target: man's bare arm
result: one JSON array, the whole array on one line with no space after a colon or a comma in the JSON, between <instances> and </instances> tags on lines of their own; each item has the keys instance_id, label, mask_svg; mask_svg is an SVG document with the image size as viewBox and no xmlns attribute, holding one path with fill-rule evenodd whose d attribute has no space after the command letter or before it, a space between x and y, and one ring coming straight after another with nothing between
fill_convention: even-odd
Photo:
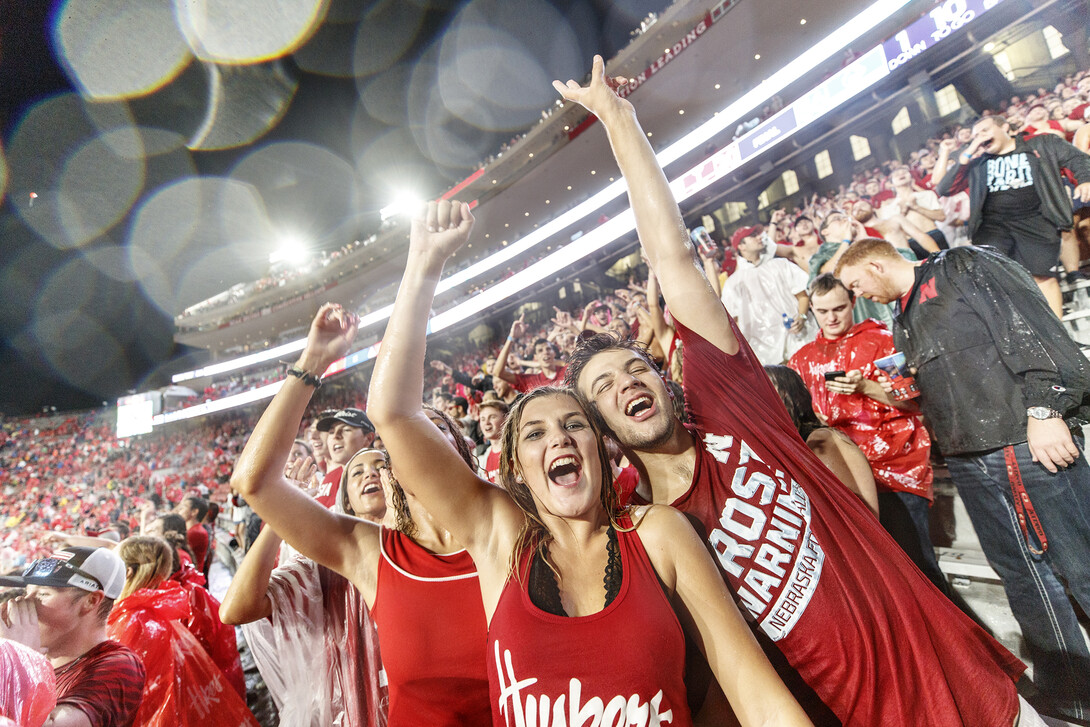
<instances>
[{"instance_id":1,"label":"man's bare arm","mask_svg":"<svg viewBox=\"0 0 1090 727\"><path fill-rule=\"evenodd\" d=\"M45 723L44 727L92 727L92 723L86 714L78 708L70 705L59 705L54 709Z\"/></svg>"},{"instance_id":2,"label":"man's bare arm","mask_svg":"<svg viewBox=\"0 0 1090 727\"><path fill-rule=\"evenodd\" d=\"M626 181L639 239L652 268L658 276L663 292L674 318L728 353L737 353L738 345L725 309L699 266L677 204L664 174L629 102L617 95L605 75L605 64L601 56L595 56L589 85L584 88L572 79L565 84L555 80L553 86L565 98L579 103L597 116L605 128L617 163Z\"/></svg>"}]
</instances>

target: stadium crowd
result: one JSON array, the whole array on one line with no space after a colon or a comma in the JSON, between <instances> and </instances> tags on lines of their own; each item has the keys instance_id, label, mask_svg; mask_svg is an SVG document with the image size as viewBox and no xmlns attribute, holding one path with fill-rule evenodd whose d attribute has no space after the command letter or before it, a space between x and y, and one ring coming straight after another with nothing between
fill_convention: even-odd
<instances>
[{"instance_id":1,"label":"stadium crowd","mask_svg":"<svg viewBox=\"0 0 1090 727\"><path fill-rule=\"evenodd\" d=\"M600 60L587 88L571 82L557 90L600 116L629 185L648 185L633 199L648 268L574 311L526 304L501 340L479 344L451 336L436 341L426 362L422 335L436 270L467 236L473 220L454 203L415 223L407 275L371 381L323 390L316 376L354 341L353 313L324 305L312 325L307 347L273 402L118 441L101 413L4 422L0 439L0 570L30 591L8 593L0 610L1 662L55 677L55 688L35 691L13 712L6 693L0 714L20 724L40 724L53 708L115 717L87 724L252 724L229 623L247 623L246 642L272 644L257 660L282 714L306 715L310 699L340 724L408 724L435 709L435 724L502 722L510 711L543 716L577 708L579 678L607 713L634 718L671 704L674 719L732 709L745 725L773 718L783 724L1044 724L1012 686L1025 667L975 624L939 569L926 527L936 459L944 455L990 561L1002 579L1034 664L1038 711L1090 724L1090 656L1069 596L1090 611L1090 533L1076 515L1090 505L1090 478L1079 439L1066 432L1084 416L1090 366L1062 328L1059 276L1075 284L1090 228L1090 127L1086 119L1090 73L1076 73L964 125L952 126L903 160L886 162L756 223L726 230L715 216L693 221L685 245L660 243L678 212L662 194L649 145L601 76ZM607 604L622 604L619 569L646 610L671 623L700 603L712 616L690 635L706 645L704 671L684 672L685 638L653 630L670 685L625 699L599 659L572 677L563 649L531 662L546 671L532 695L499 653L534 623L514 607L516 590L552 619L538 631L616 644L617 632L590 637L562 617L602 614L600 561L606 572ZM563 534L582 526L566 499L529 493L533 482L583 483L597 458L607 480L583 506L603 524L578 549ZM328 659L322 686L291 684L286 653L304 632L318 645L310 657ZM33 601L70 586L80 594L62 607L83 625L79 644L34 610ZM628 504L672 503L701 522L719 560L659 508L622 510ZM771 611L786 565L811 569L787 617ZM531 461L530 414L544 439L574 443L568 459ZM688 497L695 466L667 448L689 437L702 442L695 477L721 499ZM748 546L731 506L756 523L780 517L779 535ZM829 599L851 599L881 644L864 644ZM205 588L216 560L236 576L222 606ZM633 434L646 422L676 416L686 425L653 442ZM633 654L634 691L659 684ZM209 383L208 396L270 381ZM973 377L990 380L996 396L969 396ZM1002 471L998 497L973 469ZM701 564L687 575L662 542ZM781 551L773 546L804 526L809 538ZM420 615L440 601L450 610L439 625ZM741 611L760 627L761 650L742 624ZM832 638L799 615L818 609ZM1071 496L1050 504L1040 493L1063 486ZM883 362L899 350L914 370ZM412 670L426 671L425 689L413 689ZM945 325L924 313L942 301ZM38 647L47 647L53 670L41 669ZM680 468L689 475L679 492L671 479ZM434 457L405 456L423 445ZM122 686L102 698L106 679Z\"/></svg>"}]
</instances>

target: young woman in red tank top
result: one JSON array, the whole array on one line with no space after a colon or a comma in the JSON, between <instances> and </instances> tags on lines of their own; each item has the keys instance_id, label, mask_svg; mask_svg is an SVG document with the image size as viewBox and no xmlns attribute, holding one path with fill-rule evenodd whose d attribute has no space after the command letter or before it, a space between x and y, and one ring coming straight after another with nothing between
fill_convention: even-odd
<instances>
[{"instance_id":1,"label":"young woman in red tank top","mask_svg":"<svg viewBox=\"0 0 1090 727\"><path fill-rule=\"evenodd\" d=\"M369 490L380 485L388 487L392 529L326 509L284 477L284 464L314 387L300 377L290 376L260 419L237 463L231 484L278 535L304 555L344 576L358 589L377 626L381 655L389 686L388 727L423 724L449 726L488 724L489 705L485 655L486 624L474 567L463 547L390 477L384 452L364 449L346 465L347 483ZM346 350L356 331L355 320L338 306L327 304L318 311L297 368L319 375L346 351L328 346L335 338ZM423 419L430 431L454 455L447 468L475 471L472 454L447 415L431 410ZM356 468L366 469L360 476L353 475ZM419 449L415 457L427 456Z\"/></svg>"},{"instance_id":2,"label":"young woman in red tank top","mask_svg":"<svg viewBox=\"0 0 1090 727\"><path fill-rule=\"evenodd\" d=\"M652 506L623 511L618 507L603 439L575 398L563 389L542 388L525 396L514 406L505 425L500 490L457 465L457 453L431 428L421 407L427 318L444 262L466 242L473 220L467 204L445 201L429 204L427 218L413 220L407 267L372 376L368 410L403 479L428 509L464 544L476 563L489 626L488 661L494 725L623 724L691 724L684 688L683 622L702 648L742 725L808 725L809 721L775 673L749 631L701 541L681 514L667 507Z\"/></svg>"}]
</instances>

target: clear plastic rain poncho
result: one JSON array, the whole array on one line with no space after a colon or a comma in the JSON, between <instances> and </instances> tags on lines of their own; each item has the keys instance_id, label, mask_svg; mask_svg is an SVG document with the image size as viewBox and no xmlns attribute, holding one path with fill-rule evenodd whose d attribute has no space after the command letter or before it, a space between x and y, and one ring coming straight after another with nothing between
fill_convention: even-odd
<instances>
[{"instance_id":1,"label":"clear plastic rain poncho","mask_svg":"<svg viewBox=\"0 0 1090 727\"><path fill-rule=\"evenodd\" d=\"M281 547L280 566L272 572L267 592L272 606L271 617L241 626L262 677L279 709L281 727L383 727L387 724L388 692L383 674L376 627L359 591L347 579L301 555L285 542ZM345 513L346 491L342 484L333 511Z\"/></svg>"},{"instance_id":2,"label":"clear plastic rain poncho","mask_svg":"<svg viewBox=\"0 0 1090 727\"><path fill-rule=\"evenodd\" d=\"M756 265L738 256L738 267L723 285L722 300L729 313L735 318L741 331L763 365L782 363L816 336L818 329L815 320L808 313L800 333L791 332L785 318L792 319L797 316L798 306L797 294L806 290L808 276L797 264L775 256L775 243L764 236L765 249Z\"/></svg>"}]
</instances>

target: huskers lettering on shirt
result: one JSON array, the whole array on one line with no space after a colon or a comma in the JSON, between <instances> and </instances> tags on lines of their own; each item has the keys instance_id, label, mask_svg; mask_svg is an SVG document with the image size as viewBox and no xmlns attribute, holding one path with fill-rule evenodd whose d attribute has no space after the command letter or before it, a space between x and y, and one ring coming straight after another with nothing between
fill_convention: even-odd
<instances>
[{"instance_id":1,"label":"huskers lettering on shirt","mask_svg":"<svg viewBox=\"0 0 1090 727\"><path fill-rule=\"evenodd\" d=\"M1032 169L1026 152L1017 152L1012 154L986 159L987 186L989 193L1017 190L1033 186L1034 182Z\"/></svg>"},{"instance_id":2,"label":"huskers lettering on shirt","mask_svg":"<svg viewBox=\"0 0 1090 727\"><path fill-rule=\"evenodd\" d=\"M663 704L664 692L660 688L649 700L638 694L620 694L607 698L584 693L584 685L578 677L569 679L567 692L553 695L535 694L531 689L540 681L535 677L519 678L515 671L510 650L503 648L497 639L493 644L496 672L498 676L499 697L497 707L504 724L513 727L563 727L579 725L629 725L641 727L674 723L673 711Z\"/></svg>"},{"instance_id":3,"label":"huskers lettering on shirt","mask_svg":"<svg viewBox=\"0 0 1090 727\"><path fill-rule=\"evenodd\" d=\"M534 604L528 591L530 564L537 547L526 548L519 558L519 577L510 576L498 601L488 632L488 666L494 727L602 727L615 725L692 727L685 684L686 641L684 633L631 520L624 514L618 518L616 534L621 566L621 583L615 598L594 614L569 617L543 611Z\"/></svg>"}]
</instances>

